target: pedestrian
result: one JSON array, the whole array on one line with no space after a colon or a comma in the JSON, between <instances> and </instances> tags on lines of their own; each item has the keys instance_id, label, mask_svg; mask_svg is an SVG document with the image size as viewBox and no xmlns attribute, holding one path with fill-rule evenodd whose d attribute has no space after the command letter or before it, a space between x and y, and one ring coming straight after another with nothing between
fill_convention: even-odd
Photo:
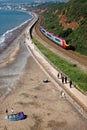
<instances>
[{"instance_id":1,"label":"pedestrian","mask_svg":"<svg viewBox=\"0 0 87 130\"><path fill-rule=\"evenodd\" d=\"M9 118L8 109L6 109L6 113L8 120Z\"/></svg>"},{"instance_id":2,"label":"pedestrian","mask_svg":"<svg viewBox=\"0 0 87 130\"><path fill-rule=\"evenodd\" d=\"M6 113L8 116L8 109L6 109Z\"/></svg>"},{"instance_id":3,"label":"pedestrian","mask_svg":"<svg viewBox=\"0 0 87 130\"><path fill-rule=\"evenodd\" d=\"M65 83L67 83L67 76L65 76Z\"/></svg>"},{"instance_id":4,"label":"pedestrian","mask_svg":"<svg viewBox=\"0 0 87 130\"><path fill-rule=\"evenodd\" d=\"M65 95L64 91L61 91L61 97L64 97Z\"/></svg>"},{"instance_id":5,"label":"pedestrian","mask_svg":"<svg viewBox=\"0 0 87 130\"><path fill-rule=\"evenodd\" d=\"M59 79L59 72L57 76Z\"/></svg>"},{"instance_id":6,"label":"pedestrian","mask_svg":"<svg viewBox=\"0 0 87 130\"><path fill-rule=\"evenodd\" d=\"M64 85L64 76L62 76L62 82Z\"/></svg>"},{"instance_id":7,"label":"pedestrian","mask_svg":"<svg viewBox=\"0 0 87 130\"><path fill-rule=\"evenodd\" d=\"M72 81L70 79L70 89L72 86Z\"/></svg>"},{"instance_id":8,"label":"pedestrian","mask_svg":"<svg viewBox=\"0 0 87 130\"><path fill-rule=\"evenodd\" d=\"M61 74L61 80L62 78L62 72Z\"/></svg>"},{"instance_id":9,"label":"pedestrian","mask_svg":"<svg viewBox=\"0 0 87 130\"><path fill-rule=\"evenodd\" d=\"M11 113L14 114L14 111L12 107L11 109Z\"/></svg>"}]
</instances>

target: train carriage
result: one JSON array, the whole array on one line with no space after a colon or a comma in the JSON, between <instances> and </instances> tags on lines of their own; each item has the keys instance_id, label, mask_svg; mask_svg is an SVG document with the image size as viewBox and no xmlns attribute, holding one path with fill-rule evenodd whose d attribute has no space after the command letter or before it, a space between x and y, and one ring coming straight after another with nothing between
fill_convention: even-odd
<instances>
[{"instance_id":1,"label":"train carriage","mask_svg":"<svg viewBox=\"0 0 87 130\"><path fill-rule=\"evenodd\" d=\"M43 34L47 37L53 41L57 44L61 46L65 49L70 49L70 44L65 41L65 39L61 38L57 36L56 36L45 29L44 29L42 25L40 25L40 29Z\"/></svg>"}]
</instances>

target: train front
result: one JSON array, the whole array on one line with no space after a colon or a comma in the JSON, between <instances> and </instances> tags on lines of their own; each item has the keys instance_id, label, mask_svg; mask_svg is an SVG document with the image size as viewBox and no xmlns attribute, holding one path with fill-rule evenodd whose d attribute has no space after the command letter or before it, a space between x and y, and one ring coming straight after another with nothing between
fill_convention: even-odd
<instances>
[{"instance_id":1,"label":"train front","mask_svg":"<svg viewBox=\"0 0 87 130\"><path fill-rule=\"evenodd\" d=\"M62 44L63 48L68 49L70 49L71 45L69 42L70 41L66 41L64 39L62 43L64 44Z\"/></svg>"}]
</instances>

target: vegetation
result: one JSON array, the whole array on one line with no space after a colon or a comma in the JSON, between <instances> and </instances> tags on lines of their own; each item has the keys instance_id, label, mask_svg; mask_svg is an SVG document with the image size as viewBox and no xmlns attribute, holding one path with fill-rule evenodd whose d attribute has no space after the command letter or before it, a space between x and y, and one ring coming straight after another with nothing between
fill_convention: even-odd
<instances>
[{"instance_id":1,"label":"vegetation","mask_svg":"<svg viewBox=\"0 0 87 130\"><path fill-rule=\"evenodd\" d=\"M39 11L37 12L40 13L42 16L43 14L44 19L43 23L44 27L48 29L51 32L70 41L71 45L75 47L76 51L87 56L87 8L87 0L70 0L69 2L65 3L47 3L40 6L38 6ZM68 76L72 81L78 85L79 89L80 89L85 92L87 92L87 73L85 73L74 65L66 62L67 61L62 60L61 58L54 54L46 48L43 47L39 42L34 39L33 38L34 42L42 52L51 62ZM65 29L63 25L60 21L61 21L60 15L65 17L66 19L65 24L70 24L75 21L76 22L78 26L75 28L69 27ZM43 10L42 12L40 11Z\"/></svg>"},{"instance_id":2,"label":"vegetation","mask_svg":"<svg viewBox=\"0 0 87 130\"><path fill-rule=\"evenodd\" d=\"M44 10L42 14L44 17L44 21L43 23L46 28L50 31L57 35L65 38L65 39L70 41L71 45L75 47L78 52L84 55L87 55L87 0L70 0L69 2L65 3L47 3L42 5L38 7L40 10L44 9L45 11ZM70 28L70 27L65 30L63 26L60 22L60 18L59 16L60 14L66 17L67 21L66 22L70 24L70 23L74 22L74 21L78 23L78 27L74 29Z\"/></svg>"},{"instance_id":3,"label":"vegetation","mask_svg":"<svg viewBox=\"0 0 87 130\"><path fill-rule=\"evenodd\" d=\"M85 92L87 92L87 73L85 73L74 65L67 62L56 55L48 49L46 48L34 38L33 39L33 40L35 44L41 51L54 65L65 73L72 81L78 85L79 89Z\"/></svg>"}]
</instances>

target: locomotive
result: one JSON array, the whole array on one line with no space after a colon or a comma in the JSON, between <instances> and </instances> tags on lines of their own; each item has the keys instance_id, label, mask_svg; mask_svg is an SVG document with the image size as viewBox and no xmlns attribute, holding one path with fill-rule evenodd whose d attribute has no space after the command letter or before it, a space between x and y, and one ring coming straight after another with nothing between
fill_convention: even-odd
<instances>
[{"instance_id":1,"label":"locomotive","mask_svg":"<svg viewBox=\"0 0 87 130\"><path fill-rule=\"evenodd\" d=\"M65 49L70 49L71 45L68 43L69 42L64 39L57 36L52 33L51 33L45 29L42 25L40 25L40 29L43 34L47 37L53 41L57 44L64 48Z\"/></svg>"}]
</instances>

